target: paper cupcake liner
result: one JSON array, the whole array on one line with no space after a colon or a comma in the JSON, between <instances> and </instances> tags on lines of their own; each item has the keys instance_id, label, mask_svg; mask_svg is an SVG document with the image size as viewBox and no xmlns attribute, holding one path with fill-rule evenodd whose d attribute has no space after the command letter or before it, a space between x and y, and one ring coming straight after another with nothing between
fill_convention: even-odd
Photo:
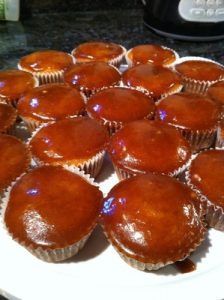
<instances>
[{"instance_id":1,"label":"paper cupcake liner","mask_svg":"<svg viewBox=\"0 0 224 300\"><path fill-rule=\"evenodd\" d=\"M215 147L220 148L224 148L224 124L222 124L220 123L217 130L217 136L216 140Z\"/></svg>"},{"instance_id":2,"label":"paper cupcake liner","mask_svg":"<svg viewBox=\"0 0 224 300\"><path fill-rule=\"evenodd\" d=\"M170 48L164 46L160 46L165 50L169 50L172 51L175 56L175 60L171 63L161 65L164 67L172 67L176 62L178 58L179 60L179 54L174 50ZM129 49L126 53L125 58L128 65L128 67L133 67L131 66L135 65L131 59L130 60L129 55L133 48Z\"/></svg>"},{"instance_id":3,"label":"paper cupcake liner","mask_svg":"<svg viewBox=\"0 0 224 300\"><path fill-rule=\"evenodd\" d=\"M24 242L15 237L9 230L6 225L4 221L4 216L6 208L8 203L11 190L16 182L26 173L24 173L19 177L7 188L1 203L0 212L1 218L3 225L4 229L8 232L9 236L19 244L25 248L31 253L38 258L47 262L56 262L65 260L77 254L83 247L87 241L95 227L96 223L89 231L89 232L78 241L71 245L62 248L50 249L44 249L39 246L36 248L32 245L28 245ZM65 164L64 168L69 171L78 175L85 179L89 183L99 188L99 187L93 180L90 176L81 171L77 168L72 168Z\"/></svg>"},{"instance_id":4,"label":"paper cupcake liner","mask_svg":"<svg viewBox=\"0 0 224 300\"><path fill-rule=\"evenodd\" d=\"M185 76L180 73L176 70L177 73L180 74L181 78L182 78L184 87L184 91L198 94L203 95L205 95L207 91L208 88L212 85L221 80L224 80L224 76L223 79L221 76L218 80L210 81L202 81L193 79ZM181 63L188 61L193 61L191 60L198 61L205 61L214 63L217 65L224 67L223 65L213 60L201 57L191 56L187 57L183 57L177 60L173 67L174 71L175 69L175 65Z\"/></svg>"}]
</instances>

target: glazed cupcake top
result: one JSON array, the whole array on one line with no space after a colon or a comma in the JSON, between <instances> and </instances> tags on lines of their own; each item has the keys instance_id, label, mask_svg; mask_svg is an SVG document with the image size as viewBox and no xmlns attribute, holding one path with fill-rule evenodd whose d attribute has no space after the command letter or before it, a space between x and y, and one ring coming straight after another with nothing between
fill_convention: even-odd
<instances>
[{"instance_id":1,"label":"glazed cupcake top","mask_svg":"<svg viewBox=\"0 0 224 300\"><path fill-rule=\"evenodd\" d=\"M23 57L19 60L18 67L23 70L25 70L31 72L54 72L63 71L73 64L73 61L72 56L66 53L61 51L51 50L40 50L42 51L37 51L27 55Z\"/></svg>"},{"instance_id":2,"label":"glazed cupcake top","mask_svg":"<svg viewBox=\"0 0 224 300\"><path fill-rule=\"evenodd\" d=\"M162 95L168 93L172 90L176 90L178 88L182 86L180 78L176 73L167 68L160 66L156 66L152 64L140 64L130 68L125 71L122 75L122 81L126 86L133 87L140 87L146 90L151 93L153 97L158 98Z\"/></svg>"},{"instance_id":3,"label":"glazed cupcake top","mask_svg":"<svg viewBox=\"0 0 224 300\"><path fill-rule=\"evenodd\" d=\"M34 156L44 163L50 163L54 164L61 163L77 163L82 162L82 160L90 159L104 149L108 140L108 134L105 128L99 125L98 121L83 117L78 117L73 119L67 119L61 120L43 127L34 135L30 142L31 151Z\"/></svg>"},{"instance_id":4,"label":"glazed cupcake top","mask_svg":"<svg viewBox=\"0 0 224 300\"><path fill-rule=\"evenodd\" d=\"M214 150L210 150L204 151L198 154L196 158L193 160L189 169L189 178L190 182L200 193L208 198L212 203L221 207L224 209L224 187L223 183L224 173L224 150Z\"/></svg>"},{"instance_id":5,"label":"glazed cupcake top","mask_svg":"<svg viewBox=\"0 0 224 300\"><path fill-rule=\"evenodd\" d=\"M140 64L148 63L152 63L155 65L165 66L170 65L175 62L176 58L175 52L172 50L162 46L158 45L148 44L144 44L146 45L139 45L134 47L128 51L127 56L128 60L130 60L133 65Z\"/></svg>"},{"instance_id":6,"label":"glazed cupcake top","mask_svg":"<svg viewBox=\"0 0 224 300\"><path fill-rule=\"evenodd\" d=\"M0 103L0 132L2 133L6 131L15 123L17 117L17 113L16 111L11 105Z\"/></svg>"},{"instance_id":7,"label":"glazed cupcake top","mask_svg":"<svg viewBox=\"0 0 224 300\"><path fill-rule=\"evenodd\" d=\"M208 130L213 128L217 126L220 114L220 110L218 106L210 98L202 96L196 94L186 93L179 93L171 95L161 100L157 105L156 118L162 121L167 123L184 129L197 130Z\"/></svg>"},{"instance_id":8,"label":"glazed cupcake top","mask_svg":"<svg viewBox=\"0 0 224 300\"><path fill-rule=\"evenodd\" d=\"M81 90L94 90L113 85L117 84L120 80L121 77L119 71L114 67L104 62L86 62L88 63L76 64L74 65L65 72L64 80L68 84Z\"/></svg>"},{"instance_id":9,"label":"glazed cupcake top","mask_svg":"<svg viewBox=\"0 0 224 300\"><path fill-rule=\"evenodd\" d=\"M121 129L112 136L108 148L109 153L114 164L119 167L130 172L138 173L151 172L170 174L172 174L188 162L191 156L191 148L188 142L181 136L180 132L171 126L158 121L141 120L128 123Z\"/></svg>"},{"instance_id":10,"label":"glazed cupcake top","mask_svg":"<svg viewBox=\"0 0 224 300\"><path fill-rule=\"evenodd\" d=\"M201 81L216 81L221 79L224 78L224 67L214 62L201 60L190 60L190 59L183 62L179 63L175 65L175 70L180 74L185 77Z\"/></svg>"},{"instance_id":11,"label":"glazed cupcake top","mask_svg":"<svg viewBox=\"0 0 224 300\"><path fill-rule=\"evenodd\" d=\"M18 139L12 136L1 134L0 137L0 150L1 148L0 163L1 166L0 171L0 190L4 189L10 184L28 168L30 161L30 154L26 146Z\"/></svg>"},{"instance_id":12,"label":"glazed cupcake top","mask_svg":"<svg viewBox=\"0 0 224 300\"><path fill-rule=\"evenodd\" d=\"M59 120L71 116L75 116L84 112L85 108L84 98L79 91L69 86L62 84L46 84L36 88L26 93L20 98L17 106L18 112L22 117L26 117L31 118L38 121L46 122L54 120Z\"/></svg>"},{"instance_id":13,"label":"glazed cupcake top","mask_svg":"<svg viewBox=\"0 0 224 300\"><path fill-rule=\"evenodd\" d=\"M124 51L123 47L117 44L109 42L87 42L81 44L75 48L72 52L72 54L75 58L78 63L93 61L100 61L109 62L123 55Z\"/></svg>"},{"instance_id":14,"label":"glazed cupcake top","mask_svg":"<svg viewBox=\"0 0 224 300\"><path fill-rule=\"evenodd\" d=\"M13 99L11 100L17 99L26 91L31 89L37 85L36 81L33 76L29 73L24 71L11 69L12 70L6 70L0 71L0 97L9 99L7 100Z\"/></svg>"},{"instance_id":15,"label":"glazed cupcake top","mask_svg":"<svg viewBox=\"0 0 224 300\"><path fill-rule=\"evenodd\" d=\"M33 170L23 176L15 183L10 192L8 204L5 211L4 219L8 230L20 243L23 242L28 246L54 249L66 247L77 242L90 232L95 227L102 203L102 194L97 187L93 186L80 176L75 174L60 167L45 166Z\"/></svg>"},{"instance_id":16,"label":"glazed cupcake top","mask_svg":"<svg viewBox=\"0 0 224 300\"><path fill-rule=\"evenodd\" d=\"M218 103L222 105L224 105L224 81L220 81L210 86L207 91L207 95L213 100Z\"/></svg>"},{"instance_id":17,"label":"glazed cupcake top","mask_svg":"<svg viewBox=\"0 0 224 300\"><path fill-rule=\"evenodd\" d=\"M105 199L101 215L101 222L109 240L124 255L145 263L150 263L154 264L161 263L168 263L183 259L187 255L200 243L204 236L206 230L204 227L201 215L199 201L194 193L186 186L175 179L170 177L156 174L149 173L142 175L138 175L122 181L112 188Z\"/></svg>"},{"instance_id":18,"label":"glazed cupcake top","mask_svg":"<svg viewBox=\"0 0 224 300\"><path fill-rule=\"evenodd\" d=\"M150 97L139 91L122 87L115 87L111 88L105 89L97 93L90 97L87 104L87 112L89 116L95 119L102 120L121 122L123 123L145 118L150 116L151 117L154 115L155 107L154 101Z\"/></svg>"}]
</instances>

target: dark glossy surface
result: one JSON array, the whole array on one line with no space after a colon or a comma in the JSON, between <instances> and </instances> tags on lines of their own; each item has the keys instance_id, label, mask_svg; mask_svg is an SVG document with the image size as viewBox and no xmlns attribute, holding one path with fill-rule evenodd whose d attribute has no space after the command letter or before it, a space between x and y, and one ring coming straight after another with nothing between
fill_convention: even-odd
<instances>
[{"instance_id":1,"label":"dark glossy surface","mask_svg":"<svg viewBox=\"0 0 224 300\"><path fill-rule=\"evenodd\" d=\"M115 87L113 88L109 88L97 93L91 97L88 101L87 106L87 111L90 116L95 119L101 120L105 120L121 122L128 122L136 120L145 118L148 116L154 116L155 106L154 102L151 97L147 96L141 92L135 90L119 87Z\"/></svg>"},{"instance_id":2,"label":"dark glossy surface","mask_svg":"<svg viewBox=\"0 0 224 300\"><path fill-rule=\"evenodd\" d=\"M64 163L73 161L74 163L84 159L88 159L95 155L100 151L104 150L107 142L108 135L106 129L99 125L97 121L86 118L78 118L61 120L59 121L44 127L34 135L30 143L32 153L43 162L51 163L55 163L59 162Z\"/></svg>"},{"instance_id":3,"label":"dark glossy surface","mask_svg":"<svg viewBox=\"0 0 224 300\"><path fill-rule=\"evenodd\" d=\"M53 50L41 50L43 51L39 51L31 53L23 57L19 60L19 64L22 69L27 71L34 72L52 72L63 71L73 64L73 60L71 56L65 52Z\"/></svg>"},{"instance_id":4,"label":"dark glossy surface","mask_svg":"<svg viewBox=\"0 0 224 300\"><path fill-rule=\"evenodd\" d=\"M108 149L109 153L114 164L123 169L136 173L140 173L149 171L153 172L166 173L173 172L184 165L191 156L191 148L188 143L175 128L158 121L141 120L141 121L130 122L112 136Z\"/></svg>"},{"instance_id":5,"label":"dark glossy surface","mask_svg":"<svg viewBox=\"0 0 224 300\"><path fill-rule=\"evenodd\" d=\"M85 110L85 105L84 100L80 93L75 89L65 85L61 84L48 84L43 86L37 87L31 91L27 92L20 99L17 105L18 114L24 117L29 117L35 120L39 120L44 122L54 120L59 120L71 116L77 115L81 113Z\"/></svg>"},{"instance_id":6,"label":"dark glossy surface","mask_svg":"<svg viewBox=\"0 0 224 300\"><path fill-rule=\"evenodd\" d=\"M129 69L125 71L122 75L122 81L125 85L133 87L141 87L145 89L151 93L153 97L158 98L162 95L176 89L181 85L181 81L179 75L171 70L167 68L160 66L155 66L152 64L140 64Z\"/></svg>"},{"instance_id":7,"label":"dark glossy surface","mask_svg":"<svg viewBox=\"0 0 224 300\"><path fill-rule=\"evenodd\" d=\"M81 177L59 167L46 167L36 169L25 175L16 183L10 193L9 202L5 214L5 220L8 230L21 242L25 242L26 245L39 246L53 249L67 246L77 242L94 228L99 214L102 203L102 194L97 187L91 185Z\"/></svg>"},{"instance_id":8,"label":"dark glossy surface","mask_svg":"<svg viewBox=\"0 0 224 300\"><path fill-rule=\"evenodd\" d=\"M198 208L198 200L195 194L186 186L175 179L166 176L158 175L149 174L132 177L132 178L122 181L111 190L105 199L101 219L104 229L110 240L121 252L127 256L144 262L153 263L166 262L179 260L185 256L201 242L205 229Z\"/></svg>"},{"instance_id":9,"label":"dark glossy surface","mask_svg":"<svg viewBox=\"0 0 224 300\"><path fill-rule=\"evenodd\" d=\"M15 122L17 117L17 113L15 109L10 105L5 104L1 103L0 104L0 131L1 133L4 132L12 126Z\"/></svg>"},{"instance_id":10,"label":"dark glossy surface","mask_svg":"<svg viewBox=\"0 0 224 300\"><path fill-rule=\"evenodd\" d=\"M183 76L197 80L204 81L202 80L209 81L214 81L219 80L224 78L224 67L222 67L212 62L196 60L188 60L190 61L183 62L175 66L175 70L181 74Z\"/></svg>"},{"instance_id":11,"label":"dark glossy surface","mask_svg":"<svg viewBox=\"0 0 224 300\"><path fill-rule=\"evenodd\" d=\"M171 50L162 48L160 45L149 45L145 44L147 45L139 45L131 49L132 50L128 53L128 57L135 66L135 64L146 63L152 63L155 65L165 66L170 64L174 62L176 59L174 52Z\"/></svg>"},{"instance_id":12,"label":"dark glossy surface","mask_svg":"<svg viewBox=\"0 0 224 300\"><path fill-rule=\"evenodd\" d=\"M1 151L0 160L0 191L8 186L14 180L24 172L25 172L29 165L30 161L30 156L27 147L18 139L12 136L0 134L0 147Z\"/></svg>"},{"instance_id":13,"label":"dark glossy surface","mask_svg":"<svg viewBox=\"0 0 224 300\"><path fill-rule=\"evenodd\" d=\"M222 105L224 105L224 81L220 81L222 82L218 82L209 87L207 91L207 95L213 100L218 103Z\"/></svg>"},{"instance_id":14,"label":"dark glossy surface","mask_svg":"<svg viewBox=\"0 0 224 300\"><path fill-rule=\"evenodd\" d=\"M204 195L213 203L224 208L224 187L223 183L224 173L224 150L209 150L201 153L194 159L189 170L190 178L191 183L198 189L201 191L202 195Z\"/></svg>"},{"instance_id":15,"label":"dark glossy surface","mask_svg":"<svg viewBox=\"0 0 224 300\"><path fill-rule=\"evenodd\" d=\"M175 267L182 273L187 273L192 272L196 270L196 266L195 263L194 263L189 259L187 258L182 261L179 261L175 263Z\"/></svg>"},{"instance_id":16,"label":"dark glossy surface","mask_svg":"<svg viewBox=\"0 0 224 300\"><path fill-rule=\"evenodd\" d=\"M179 93L177 94L168 96L168 97L160 101L157 106L157 110L156 117L162 121L169 124L177 126L183 128L194 130L208 130L213 128L217 126L220 115L220 110L218 105L213 101L209 98L194 94L188 93Z\"/></svg>"},{"instance_id":17,"label":"dark glossy surface","mask_svg":"<svg viewBox=\"0 0 224 300\"><path fill-rule=\"evenodd\" d=\"M107 62L116 58L123 54L123 49L118 45L114 43L102 42L88 42L80 45L72 51L72 55L75 57L77 63L78 62L99 61L103 61Z\"/></svg>"},{"instance_id":18,"label":"dark glossy surface","mask_svg":"<svg viewBox=\"0 0 224 300\"><path fill-rule=\"evenodd\" d=\"M9 70L1 71L0 72L0 97L5 97L10 100L18 99L23 93L32 88L36 85L36 83L32 75L26 72L14 69Z\"/></svg>"}]
</instances>

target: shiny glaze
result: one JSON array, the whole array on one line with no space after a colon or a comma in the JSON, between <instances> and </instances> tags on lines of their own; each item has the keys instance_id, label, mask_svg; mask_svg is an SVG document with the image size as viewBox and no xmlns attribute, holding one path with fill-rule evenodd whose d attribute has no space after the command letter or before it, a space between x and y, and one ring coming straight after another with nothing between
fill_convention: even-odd
<instances>
[{"instance_id":1,"label":"shiny glaze","mask_svg":"<svg viewBox=\"0 0 224 300\"><path fill-rule=\"evenodd\" d=\"M100 120L105 120L121 122L127 122L135 120L142 119L150 115L154 116L155 106L154 102L151 97L147 96L143 93L136 90L119 87L115 87L113 88L109 88L99 92L90 97L87 104L87 112L92 118Z\"/></svg>"},{"instance_id":2,"label":"shiny glaze","mask_svg":"<svg viewBox=\"0 0 224 300\"><path fill-rule=\"evenodd\" d=\"M178 93L169 96L160 101L157 106L156 118L162 121L175 126L187 129L195 130L208 130L213 128L217 126L220 114L219 106L215 103L210 98L190 93Z\"/></svg>"},{"instance_id":3,"label":"shiny glaze","mask_svg":"<svg viewBox=\"0 0 224 300\"><path fill-rule=\"evenodd\" d=\"M13 187L10 193L9 200L5 214L5 222L8 229L20 242L25 242L26 245L35 247L49 248L53 249L67 246L77 242L85 236L95 226L100 210L102 203L102 194L97 187L91 185L83 178L60 167L54 167L47 166L38 168L23 176Z\"/></svg>"},{"instance_id":4,"label":"shiny glaze","mask_svg":"<svg viewBox=\"0 0 224 300\"><path fill-rule=\"evenodd\" d=\"M59 120L67 117L77 115L83 112L85 108L85 104L83 98L77 90L69 86L61 84L49 84L34 88L33 90L26 93L20 98L17 107L19 115L41 121Z\"/></svg>"},{"instance_id":5,"label":"shiny glaze","mask_svg":"<svg viewBox=\"0 0 224 300\"><path fill-rule=\"evenodd\" d=\"M65 82L72 86L80 89L84 88L85 89L97 89L110 86L118 83L121 77L119 71L113 67L104 62L86 62L88 63L77 64L68 69L65 73L64 78Z\"/></svg>"},{"instance_id":6,"label":"shiny glaze","mask_svg":"<svg viewBox=\"0 0 224 300\"><path fill-rule=\"evenodd\" d=\"M82 44L81 44L76 48L72 51L72 55L74 56L77 62L100 61L102 61L107 62L116 58L123 54L124 51L120 45L114 43L104 42L87 42Z\"/></svg>"},{"instance_id":7,"label":"shiny glaze","mask_svg":"<svg viewBox=\"0 0 224 300\"><path fill-rule=\"evenodd\" d=\"M204 81L202 80L209 81L218 80L222 78L224 78L224 68L219 65L212 62L207 61L193 60L189 60L176 65L175 66L176 71L182 75L183 76L197 80Z\"/></svg>"},{"instance_id":8,"label":"shiny glaze","mask_svg":"<svg viewBox=\"0 0 224 300\"><path fill-rule=\"evenodd\" d=\"M0 104L0 132L2 133L4 132L12 126L15 122L17 117L17 113L15 109L10 105L5 104L1 103Z\"/></svg>"},{"instance_id":9,"label":"shiny glaze","mask_svg":"<svg viewBox=\"0 0 224 300\"><path fill-rule=\"evenodd\" d=\"M40 50L42 51L37 51L27 55L23 57L19 60L19 66L23 69L32 72L53 72L62 71L66 69L73 64L73 60L71 56L68 54L64 52L53 50Z\"/></svg>"},{"instance_id":10,"label":"shiny glaze","mask_svg":"<svg viewBox=\"0 0 224 300\"><path fill-rule=\"evenodd\" d=\"M173 262L182 259L200 243L205 232L196 194L189 188L176 179L166 176L149 173L142 175L138 175L122 181L113 187L105 199L101 215L101 222L109 239L115 247L125 255L146 263Z\"/></svg>"},{"instance_id":11,"label":"shiny glaze","mask_svg":"<svg viewBox=\"0 0 224 300\"><path fill-rule=\"evenodd\" d=\"M163 48L162 46L158 45L144 44L146 45L139 45L131 49L128 54L128 58L131 60L134 65L144 63L152 63L155 65L165 66L170 64L174 62L176 60L176 56L172 50Z\"/></svg>"},{"instance_id":12,"label":"shiny glaze","mask_svg":"<svg viewBox=\"0 0 224 300\"><path fill-rule=\"evenodd\" d=\"M0 134L0 149L1 153L0 158L0 191L5 188L10 184L27 169L30 161L30 155L26 146L18 139L12 136L7 135L3 134Z\"/></svg>"},{"instance_id":13,"label":"shiny glaze","mask_svg":"<svg viewBox=\"0 0 224 300\"><path fill-rule=\"evenodd\" d=\"M193 262L188 258L187 258L182 261L178 261L175 263L175 267L182 273L187 273L192 272L196 270L196 266L194 262Z\"/></svg>"},{"instance_id":14,"label":"shiny glaze","mask_svg":"<svg viewBox=\"0 0 224 300\"><path fill-rule=\"evenodd\" d=\"M99 125L97 121L88 118L80 117L82 118L66 119L55 122L44 127L37 132L30 142L31 150L32 154L44 162L49 163L62 163L90 158L95 155L100 151L104 150L107 142L108 134L105 128Z\"/></svg>"},{"instance_id":15,"label":"shiny glaze","mask_svg":"<svg viewBox=\"0 0 224 300\"><path fill-rule=\"evenodd\" d=\"M219 104L222 104L220 105L224 106L224 81L219 81L221 82L218 82L209 87L207 91L207 95L213 100Z\"/></svg>"},{"instance_id":16,"label":"shiny glaze","mask_svg":"<svg viewBox=\"0 0 224 300\"><path fill-rule=\"evenodd\" d=\"M141 120L128 123L121 129L112 136L108 148L109 153L114 164L119 167L135 173L151 171L161 173L166 173L173 172L184 165L191 156L191 149L189 144L175 128L158 121Z\"/></svg>"},{"instance_id":17,"label":"shiny glaze","mask_svg":"<svg viewBox=\"0 0 224 300\"><path fill-rule=\"evenodd\" d=\"M28 90L32 89L35 85L36 83L32 75L31 74L24 71L11 69L12 70L6 70L0 71L0 97L6 97L8 100L12 99L10 100L18 99L22 94Z\"/></svg>"},{"instance_id":18,"label":"shiny glaze","mask_svg":"<svg viewBox=\"0 0 224 300\"><path fill-rule=\"evenodd\" d=\"M122 75L122 80L125 85L133 87L141 87L152 93L152 97L153 96L157 98L163 94L168 92L172 89L181 85L181 81L178 75L174 72L167 68L160 66L156 66L152 64L140 64L130 68L125 71Z\"/></svg>"},{"instance_id":19,"label":"shiny glaze","mask_svg":"<svg viewBox=\"0 0 224 300\"><path fill-rule=\"evenodd\" d=\"M224 186L223 182L224 174L224 150L208 150L203 152L202 152L192 161L189 172L190 180L195 187L201 191L202 195L205 195L210 201L216 205L221 206L224 210Z\"/></svg>"}]
</instances>

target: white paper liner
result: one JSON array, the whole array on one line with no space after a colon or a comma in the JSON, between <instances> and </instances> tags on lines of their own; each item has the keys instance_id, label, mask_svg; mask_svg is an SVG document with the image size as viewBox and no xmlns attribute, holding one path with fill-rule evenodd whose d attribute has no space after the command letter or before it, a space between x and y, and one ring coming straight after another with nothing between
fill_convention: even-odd
<instances>
[{"instance_id":1,"label":"white paper liner","mask_svg":"<svg viewBox=\"0 0 224 300\"><path fill-rule=\"evenodd\" d=\"M42 161L37 157L33 155L31 150L32 157L37 166L41 166L49 164L52 165L58 165L63 166L63 167L67 165L74 169L78 168L80 171L84 171L85 173L90 175L91 177L96 178L102 167L103 162L106 151L105 150L101 150L95 155L85 161L81 162L83 163L73 164L74 163L68 161L64 162L57 162L47 163L43 161ZM56 122L48 122L50 123L46 123L42 124L37 128L33 131L31 136L27 141L27 143L28 147L30 143L34 136L44 127Z\"/></svg>"},{"instance_id":2,"label":"white paper liner","mask_svg":"<svg viewBox=\"0 0 224 300\"><path fill-rule=\"evenodd\" d=\"M221 80L224 80L224 76L222 79L222 77L216 80L212 81L207 81L203 80L203 81L193 79L185 76L176 70L175 66L178 64L188 61L204 61L211 62L224 68L224 66L221 64L213 60L202 57L190 56L185 57L179 58L173 66L173 68L181 77L183 81L184 87L184 91L185 91L202 95L205 95L207 91L208 88L212 85Z\"/></svg>"},{"instance_id":3,"label":"white paper liner","mask_svg":"<svg viewBox=\"0 0 224 300\"><path fill-rule=\"evenodd\" d=\"M24 173L16 179L5 191L4 196L0 205L0 214L1 220L3 224L4 229L8 232L9 236L18 243L25 248L31 253L38 258L47 262L56 262L65 260L73 256L79 252L83 247L97 224L94 224L87 234L78 241L73 244L66 247L54 249L42 249L40 246L36 248L32 245L27 245L22 241L15 237L13 235L8 229L4 221L4 216L7 206L9 199L10 193L15 183L26 174ZM94 182L93 178L81 171L77 168L72 168L68 165L64 165L63 168L69 171L78 175L84 179L89 183L99 188L99 185Z\"/></svg>"},{"instance_id":4,"label":"white paper liner","mask_svg":"<svg viewBox=\"0 0 224 300\"><path fill-rule=\"evenodd\" d=\"M205 214L206 220L209 226L218 230L223 231L224 231L224 212L223 208L211 202L202 192L202 191L197 188L191 181L190 176L190 166L189 166L186 172L185 177L187 185L198 195L202 203L202 205L205 211ZM198 154L205 151L214 150L214 149L210 148L212 149L205 150L198 153L193 156L195 157L191 160L193 161L198 155ZM217 148L217 150L222 150L224 149Z\"/></svg>"},{"instance_id":5,"label":"white paper liner","mask_svg":"<svg viewBox=\"0 0 224 300\"><path fill-rule=\"evenodd\" d=\"M163 50L168 50L172 51L172 52L175 56L175 60L171 63L165 63L161 65L164 67L172 67L176 62L178 58L179 60L179 54L174 50L170 48L165 46L161 46L161 48L165 49ZM128 67L132 67L134 65L132 60L129 57L130 52L134 49L132 48L130 49L126 52L125 58L128 65ZM153 65L153 62L152 63Z\"/></svg>"},{"instance_id":6,"label":"white paper liner","mask_svg":"<svg viewBox=\"0 0 224 300\"><path fill-rule=\"evenodd\" d=\"M220 123L217 130L217 136L216 140L215 147L220 148L224 148L224 124L222 124Z\"/></svg>"}]
</instances>

